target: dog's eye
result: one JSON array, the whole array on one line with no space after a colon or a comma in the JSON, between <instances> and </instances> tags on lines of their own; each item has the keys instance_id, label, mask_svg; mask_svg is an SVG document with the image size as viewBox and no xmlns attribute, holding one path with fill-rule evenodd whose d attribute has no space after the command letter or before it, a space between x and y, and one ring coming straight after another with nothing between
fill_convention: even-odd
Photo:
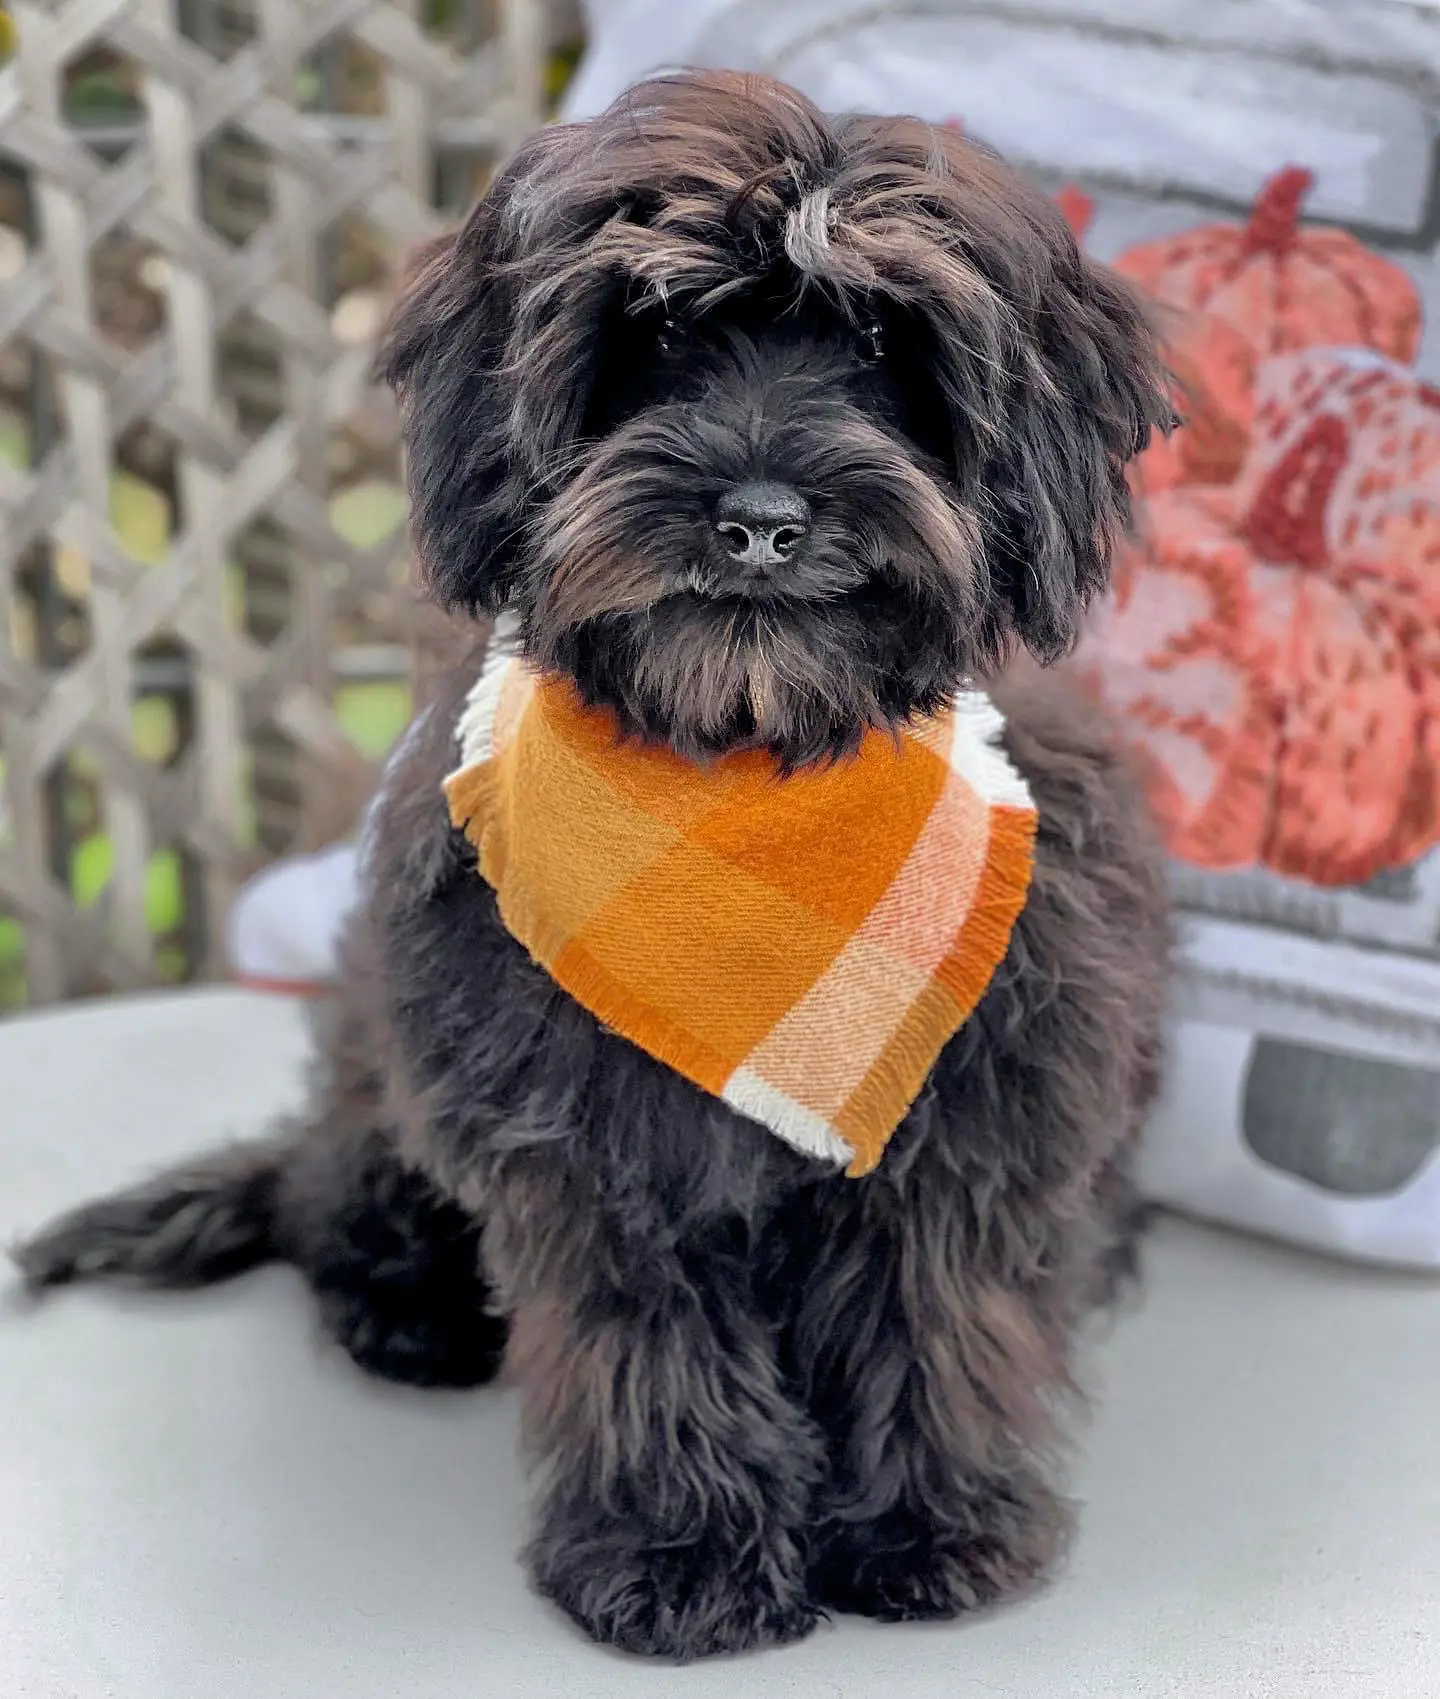
<instances>
[{"instance_id":1,"label":"dog's eye","mask_svg":"<svg viewBox=\"0 0 1440 1699\"><path fill-rule=\"evenodd\" d=\"M860 346L863 357L868 361L874 363L884 359L885 347L883 327L878 319L872 318L863 323L860 328Z\"/></svg>"},{"instance_id":2,"label":"dog's eye","mask_svg":"<svg viewBox=\"0 0 1440 1699\"><path fill-rule=\"evenodd\" d=\"M662 355L673 355L682 347L686 338L686 328L683 323L668 314L662 321L656 335L656 347Z\"/></svg>"}]
</instances>

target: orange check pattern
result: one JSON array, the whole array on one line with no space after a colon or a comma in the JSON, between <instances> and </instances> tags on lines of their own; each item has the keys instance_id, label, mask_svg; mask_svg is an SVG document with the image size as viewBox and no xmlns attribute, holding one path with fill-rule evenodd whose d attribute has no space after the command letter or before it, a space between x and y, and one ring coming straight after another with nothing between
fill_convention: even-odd
<instances>
[{"instance_id":1,"label":"orange check pattern","mask_svg":"<svg viewBox=\"0 0 1440 1699\"><path fill-rule=\"evenodd\" d=\"M735 753L702 768L665 749L620 741L610 714L583 706L567 682L536 678L498 639L460 724L461 764L444 784L452 822L470 837L507 928L566 991L617 1033L798 1148L862 1175L874 1168L945 1046L980 1000L1004 954L1029 887L1036 819L1028 790L998 745L1002 717L981 693L961 695L950 712L894 736L872 733L852 761L782 779L764 752Z\"/></svg>"}]
</instances>

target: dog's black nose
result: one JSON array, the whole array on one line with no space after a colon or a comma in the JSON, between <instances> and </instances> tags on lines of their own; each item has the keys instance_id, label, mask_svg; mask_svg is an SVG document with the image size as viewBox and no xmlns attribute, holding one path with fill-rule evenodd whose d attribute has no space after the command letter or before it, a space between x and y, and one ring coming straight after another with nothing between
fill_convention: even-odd
<instances>
[{"instance_id":1,"label":"dog's black nose","mask_svg":"<svg viewBox=\"0 0 1440 1699\"><path fill-rule=\"evenodd\" d=\"M790 559L810 528L811 512L804 498L789 485L753 480L726 490L717 503L714 524L726 553L737 564L760 567L776 565Z\"/></svg>"}]
</instances>

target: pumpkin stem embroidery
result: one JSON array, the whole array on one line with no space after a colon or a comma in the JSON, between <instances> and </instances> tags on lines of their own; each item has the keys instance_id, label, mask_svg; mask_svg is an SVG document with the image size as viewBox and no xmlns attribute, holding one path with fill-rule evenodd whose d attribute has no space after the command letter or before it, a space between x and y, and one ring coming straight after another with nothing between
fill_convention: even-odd
<instances>
[{"instance_id":1,"label":"pumpkin stem embroidery","mask_svg":"<svg viewBox=\"0 0 1440 1699\"><path fill-rule=\"evenodd\" d=\"M1241 527L1241 534L1260 558L1272 562L1288 562L1311 570L1322 568L1329 557L1324 527L1328 502L1349 452L1349 431L1340 418L1328 414L1317 418L1276 464L1262 484Z\"/></svg>"},{"instance_id":2,"label":"pumpkin stem embroidery","mask_svg":"<svg viewBox=\"0 0 1440 1699\"><path fill-rule=\"evenodd\" d=\"M1078 242L1083 242L1093 221L1095 206L1093 199L1078 186L1066 184L1053 195L1054 202L1065 218Z\"/></svg>"},{"instance_id":3,"label":"pumpkin stem embroidery","mask_svg":"<svg viewBox=\"0 0 1440 1699\"><path fill-rule=\"evenodd\" d=\"M1298 236L1301 205L1315 183L1314 173L1301 166L1291 165L1282 169L1263 186L1257 197L1242 235L1242 250L1247 256L1267 251L1278 255L1293 247Z\"/></svg>"}]
</instances>

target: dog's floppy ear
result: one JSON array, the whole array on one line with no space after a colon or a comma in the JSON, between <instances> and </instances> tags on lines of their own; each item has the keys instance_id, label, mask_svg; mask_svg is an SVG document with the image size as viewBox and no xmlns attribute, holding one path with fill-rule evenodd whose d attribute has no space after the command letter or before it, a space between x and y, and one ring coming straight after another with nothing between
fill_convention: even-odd
<instances>
[{"instance_id":1,"label":"dog's floppy ear","mask_svg":"<svg viewBox=\"0 0 1440 1699\"><path fill-rule=\"evenodd\" d=\"M533 202L544 207L546 183L573 143L573 127L551 126L528 138L476 204L461 229L422 247L411 262L382 335L377 372L397 393L404 416L412 531L423 586L441 606L478 612L499 610L510 592L534 477L515 463L516 309L525 287Z\"/></svg>"},{"instance_id":2,"label":"dog's floppy ear","mask_svg":"<svg viewBox=\"0 0 1440 1699\"><path fill-rule=\"evenodd\" d=\"M421 585L440 606L478 612L497 609L504 603L514 568L514 545L523 520L523 496L514 486L508 451L508 403L497 375L505 347L505 289L495 274L498 257L488 239L493 221L482 201L463 230L430 243L415 256L390 315L383 337L378 370L397 393L403 411L413 539Z\"/></svg>"},{"instance_id":3,"label":"dog's floppy ear","mask_svg":"<svg viewBox=\"0 0 1440 1699\"><path fill-rule=\"evenodd\" d=\"M1121 277L1081 257L1059 211L1044 234L1055 264L1026 327L1003 422L991 449L985 477L991 500L989 555L994 590L1007 601L1013 629L1041 660L1053 660L1073 646L1086 605L1108 580L1112 554L1131 519L1126 467L1148 444L1155 430L1168 430L1175 422L1156 335L1141 301Z\"/></svg>"},{"instance_id":4,"label":"dog's floppy ear","mask_svg":"<svg viewBox=\"0 0 1440 1699\"><path fill-rule=\"evenodd\" d=\"M423 583L435 600L450 608L497 612L510 595L532 502L580 427L595 359L597 322L617 287L613 272L589 250L595 233L625 212L615 170L596 158L602 143L631 133L623 122L602 135L595 123L545 126L521 145L456 234L434 242L417 255L385 329L378 369L401 399L405 421L412 528Z\"/></svg>"},{"instance_id":5,"label":"dog's floppy ear","mask_svg":"<svg viewBox=\"0 0 1440 1699\"><path fill-rule=\"evenodd\" d=\"M1173 417L1157 337L1139 298L1119 276L1083 257L1063 213L1039 187L958 131L905 119L850 118L841 126L851 157L831 197L835 226L827 229L830 271L843 262L846 285L865 284L867 271L923 327L927 359L951 415L956 472L967 500L976 500L985 530L995 640L1016 636L1043 661L1056 658L1074 644L1086 605L1108 578L1112 553L1130 519L1126 466Z\"/></svg>"}]
</instances>

